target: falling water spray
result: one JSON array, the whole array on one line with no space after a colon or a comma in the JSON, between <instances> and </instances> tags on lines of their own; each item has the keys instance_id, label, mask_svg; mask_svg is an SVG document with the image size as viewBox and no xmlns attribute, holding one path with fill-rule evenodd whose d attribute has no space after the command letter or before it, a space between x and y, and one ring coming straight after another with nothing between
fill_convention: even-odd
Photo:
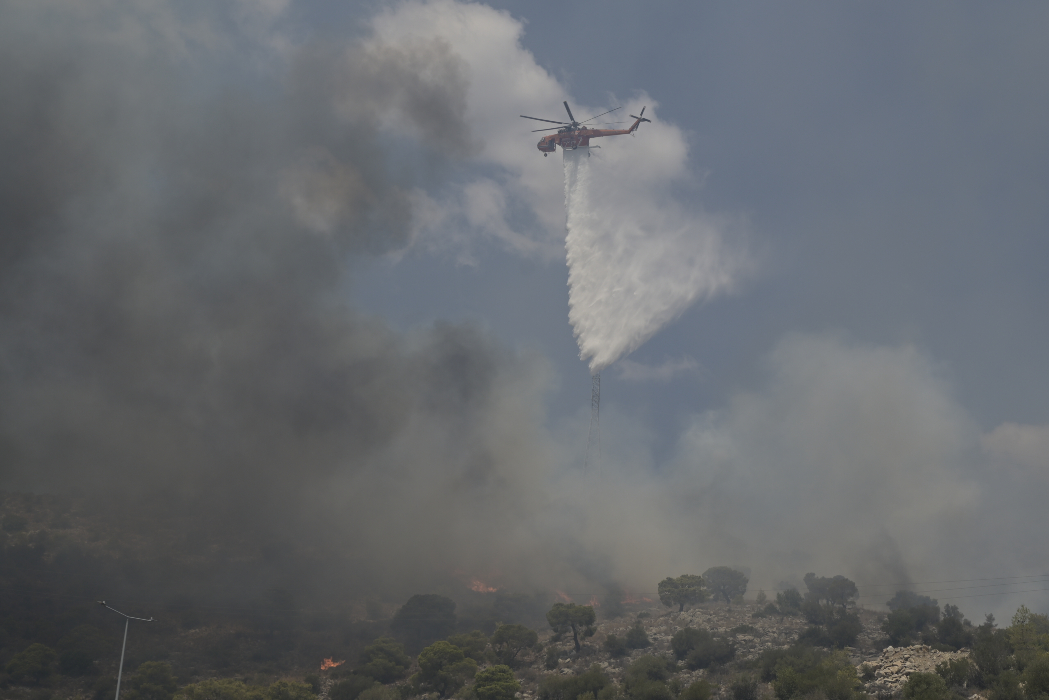
<instances>
[{"instance_id":1,"label":"falling water spray","mask_svg":"<svg viewBox=\"0 0 1049 700\"><path fill-rule=\"evenodd\" d=\"M594 452L593 463L599 466L600 458L600 432L599 423L601 382L600 371L592 376L592 387L591 418L587 444L584 460L584 478L587 474L591 461L591 453Z\"/></svg>"}]
</instances>

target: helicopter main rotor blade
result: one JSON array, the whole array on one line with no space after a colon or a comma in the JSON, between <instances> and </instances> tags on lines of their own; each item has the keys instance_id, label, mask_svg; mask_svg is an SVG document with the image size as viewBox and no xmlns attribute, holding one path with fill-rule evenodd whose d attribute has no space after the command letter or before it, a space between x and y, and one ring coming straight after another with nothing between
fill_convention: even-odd
<instances>
[{"instance_id":1,"label":"helicopter main rotor blade","mask_svg":"<svg viewBox=\"0 0 1049 700\"><path fill-rule=\"evenodd\" d=\"M558 124L567 124L567 123L559 121L537 118L525 115L519 115L523 118L526 118L540 121Z\"/></svg>"},{"instance_id":2,"label":"helicopter main rotor blade","mask_svg":"<svg viewBox=\"0 0 1049 700\"><path fill-rule=\"evenodd\" d=\"M623 107L617 107L613 109L612 109L600 114L585 120L581 123L585 123L602 116L622 108Z\"/></svg>"},{"instance_id":3,"label":"helicopter main rotor blade","mask_svg":"<svg viewBox=\"0 0 1049 700\"><path fill-rule=\"evenodd\" d=\"M553 127L551 128L532 130L532 134L533 133L545 131L558 130L561 128L559 127Z\"/></svg>"},{"instance_id":4,"label":"helicopter main rotor blade","mask_svg":"<svg viewBox=\"0 0 1049 700\"><path fill-rule=\"evenodd\" d=\"M576 123L576 121L568 105L567 101L564 101L564 105L569 116L572 121L572 123Z\"/></svg>"}]
</instances>

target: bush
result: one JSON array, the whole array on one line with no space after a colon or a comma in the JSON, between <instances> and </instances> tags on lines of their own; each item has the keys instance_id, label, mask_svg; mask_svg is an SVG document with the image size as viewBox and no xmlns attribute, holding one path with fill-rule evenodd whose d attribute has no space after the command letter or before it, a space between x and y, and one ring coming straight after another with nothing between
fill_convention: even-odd
<instances>
[{"instance_id":1,"label":"bush","mask_svg":"<svg viewBox=\"0 0 1049 700\"><path fill-rule=\"evenodd\" d=\"M358 696L358 700L401 700L401 694L396 687L379 685L378 683L372 687L364 691Z\"/></svg>"},{"instance_id":2,"label":"bush","mask_svg":"<svg viewBox=\"0 0 1049 700\"><path fill-rule=\"evenodd\" d=\"M950 700L951 694L943 678L934 673L926 673L918 672L911 674L903 689L903 696L908 700Z\"/></svg>"},{"instance_id":3,"label":"bush","mask_svg":"<svg viewBox=\"0 0 1049 700\"><path fill-rule=\"evenodd\" d=\"M848 613L838 609L827 627L827 633L833 645L839 649L854 645L863 628L858 615L854 613Z\"/></svg>"},{"instance_id":4,"label":"bush","mask_svg":"<svg viewBox=\"0 0 1049 700\"><path fill-rule=\"evenodd\" d=\"M307 683L278 680L269 686L266 690L264 696L266 700L314 700L315 697L310 687Z\"/></svg>"},{"instance_id":5,"label":"bush","mask_svg":"<svg viewBox=\"0 0 1049 700\"><path fill-rule=\"evenodd\" d=\"M557 668L559 661L559 653L557 648L551 645L547 650L544 659L544 667L548 670L552 670Z\"/></svg>"},{"instance_id":6,"label":"bush","mask_svg":"<svg viewBox=\"0 0 1049 700\"><path fill-rule=\"evenodd\" d=\"M379 684L376 680L370 677L357 674L351 674L331 687L329 691L329 696L330 700L357 700L360 695L366 690Z\"/></svg>"},{"instance_id":7,"label":"bush","mask_svg":"<svg viewBox=\"0 0 1049 700\"><path fill-rule=\"evenodd\" d=\"M743 675L736 678L730 685L730 693L733 700L758 700L758 684L757 679L749 675Z\"/></svg>"},{"instance_id":8,"label":"bush","mask_svg":"<svg viewBox=\"0 0 1049 700\"><path fill-rule=\"evenodd\" d=\"M625 636L625 645L631 649L643 649L652 645L645 631L640 622L638 622L628 630Z\"/></svg>"},{"instance_id":9,"label":"bush","mask_svg":"<svg viewBox=\"0 0 1049 700\"><path fill-rule=\"evenodd\" d=\"M411 660L400 643L390 637L380 637L362 651L359 665L354 670L355 674L368 677L382 683L390 683L403 678L411 664Z\"/></svg>"},{"instance_id":10,"label":"bush","mask_svg":"<svg viewBox=\"0 0 1049 700\"><path fill-rule=\"evenodd\" d=\"M1022 674L1022 679L1025 685L1025 695L1029 698L1049 697L1049 656L1043 654L1036 660L1025 668Z\"/></svg>"},{"instance_id":11,"label":"bush","mask_svg":"<svg viewBox=\"0 0 1049 700\"><path fill-rule=\"evenodd\" d=\"M208 679L183 687L176 695L175 700L263 700L264 696L262 689L245 685L242 681L234 679Z\"/></svg>"},{"instance_id":12,"label":"bush","mask_svg":"<svg viewBox=\"0 0 1049 700\"><path fill-rule=\"evenodd\" d=\"M772 676L774 690L778 700L789 700L819 692L829 700L859 700L865 696L859 689L861 685L847 654L840 652L826 654L802 647L794 647L788 650L772 650L762 655L759 660L764 679L767 674ZM774 669L769 669L770 662L775 664Z\"/></svg>"},{"instance_id":13,"label":"bush","mask_svg":"<svg viewBox=\"0 0 1049 700\"><path fill-rule=\"evenodd\" d=\"M968 658L961 658L959 659L950 659L937 665L936 672L945 682L950 687L965 687L972 680L975 668Z\"/></svg>"},{"instance_id":14,"label":"bush","mask_svg":"<svg viewBox=\"0 0 1049 700\"><path fill-rule=\"evenodd\" d=\"M512 668L516 663L518 654L523 650L536 648L538 644L538 636L536 632L520 624L505 624L499 626L491 638L491 644L497 656L502 663Z\"/></svg>"},{"instance_id":15,"label":"bush","mask_svg":"<svg viewBox=\"0 0 1049 700\"><path fill-rule=\"evenodd\" d=\"M776 600L776 605L779 611L786 615L796 615L800 613L803 600L801 593L795 588L791 588L777 593Z\"/></svg>"},{"instance_id":16,"label":"bush","mask_svg":"<svg viewBox=\"0 0 1049 700\"><path fill-rule=\"evenodd\" d=\"M701 679L691 684L681 692L677 700L710 700L713 690L710 684L705 680Z\"/></svg>"},{"instance_id":17,"label":"bush","mask_svg":"<svg viewBox=\"0 0 1049 700\"><path fill-rule=\"evenodd\" d=\"M40 643L34 643L21 652L14 656L5 669L12 682L19 684L38 685L47 679L51 674L51 667L57 657L56 651Z\"/></svg>"},{"instance_id":18,"label":"bush","mask_svg":"<svg viewBox=\"0 0 1049 700\"><path fill-rule=\"evenodd\" d=\"M666 682L676 669L676 665L672 662L653 655L646 655L638 658L627 668L624 674L624 687L627 695L634 700L672 700L672 696Z\"/></svg>"},{"instance_id":19,"label":"bush","mask_svg":"<svg viewBox=\"0 0 1049 700\"><path fill-rule=\"evenodd\" d=\"M424 687L435 690L442 698L450 696L476 675L478 667L477 662L465 656L462 650L447 641L439 641L427 647L420 652L418 659L420 669L418 680Z\"/></svg>"},{"instance_id":20,"label":"bush","mask_svg":"<svg viewBox=\"0 0 1049 700\"><path fill-rule=\"evenodd\" d=\"M575 676L548 675L540 682L538 692L538 700L576 700L581 696L590 692L594 697L604 699L609 697L608 688L613 694L615 689L608 677L602 672L599 666L594 665L585 673Z\"/></svg>"},{"instance_id":21,"label":"bush","mask_svg":"<svg viewBox=\"0 0 1049 700\"><path fill-rule=\"evenodd\" d=\"M485 662L485 650L488 645L488 640L484 633L479 630L475 630L471 632L453 635L448 637L447 641L453 645L461 649L466 657L471 658L479 664ZM534 639L533 645L538 642L538 637L534 631L524 628ZM496 645L495 636L492 641L494 647Z\"/></svg>"},{"instance_id":22,"label":"bush","mask_svg":"<svg viewBox=\"0 0 1049 700\"><path fill-rule=\"evenodd\" d=\"M122 700L171 700L178 689L178 685L169 664L164 662L150 661L140 665L132 676L126 680L126 685L121 690Z\"/></svg>"},{"instance_id":23,"label":"bush","mask_svg":"<svg viewBox=\"0 0 1049 700\"><path fill-rule=\"evenodd\" d=\"M734 644L723 638L716 638L707 630L686 627L678 631L671 639L671 646L676 658L684 660L687 667L692 670L703 669L715 665L726 663L734 658L736 650Z\"/></svg>"},{"instance_id":24,"label":"bush","mask_svg":"<svg viewBox=\"0 0 1049 700\"><path fill-rule=\"evenodd\" d=\"M473 687L474 692L480 700L513 700L516 692L520 689L520 685L516 680L509 666L505 665L494 665L477 674Z\"/></svg>"},{"instance_id":25,"label":"bush","mask_svg":"<svg viewBox=\"0 0 1049 700\"><path fill-rule=\"evenodd\" d=\"M602 645L605 650L612 658L619 658L628 654L629 650L626 641L613 634L609 634Z\"/></svg>"}]
</instances>

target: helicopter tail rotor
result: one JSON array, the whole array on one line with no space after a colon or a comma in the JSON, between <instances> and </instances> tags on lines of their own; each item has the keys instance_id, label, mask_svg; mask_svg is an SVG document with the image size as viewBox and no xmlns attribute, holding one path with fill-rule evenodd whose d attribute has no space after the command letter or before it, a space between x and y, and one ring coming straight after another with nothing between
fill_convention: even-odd
<instances>
[{"instance_id":1,"label":"helicopter tail rotor","mask_svg":"<svg viewBox=\"0 0 1049 700\"><path fill-rule=\"evenodd\" d=\"M651 120L643 117L645 110L648 107L646 106L641 109L640 115L630 115L630 117L639 121L640 122L646 122L651 123Z\"/></svg>"}]
</instances>

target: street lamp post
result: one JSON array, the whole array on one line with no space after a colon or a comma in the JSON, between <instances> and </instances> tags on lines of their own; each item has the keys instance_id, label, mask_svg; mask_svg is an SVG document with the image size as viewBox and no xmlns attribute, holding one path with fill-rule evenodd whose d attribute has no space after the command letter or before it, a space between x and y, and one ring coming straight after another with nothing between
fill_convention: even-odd
<instances>
[{"instance_id":1,"label":"street lamp post","mask_svg":"<svg viewBox=\"0 0 1049 700\"><path fill-rule=\"evenodd\" d=\"M125 619L125 630L124 634L119 667L116 691L115 700L119 700L120 689L125 650L129 623L131 619L147 622L152 622L153 618L143 618L130 616L115 609L107 605L105 601L97 601L104 607L124 617Z\"/></svg>"}]
</instances>

